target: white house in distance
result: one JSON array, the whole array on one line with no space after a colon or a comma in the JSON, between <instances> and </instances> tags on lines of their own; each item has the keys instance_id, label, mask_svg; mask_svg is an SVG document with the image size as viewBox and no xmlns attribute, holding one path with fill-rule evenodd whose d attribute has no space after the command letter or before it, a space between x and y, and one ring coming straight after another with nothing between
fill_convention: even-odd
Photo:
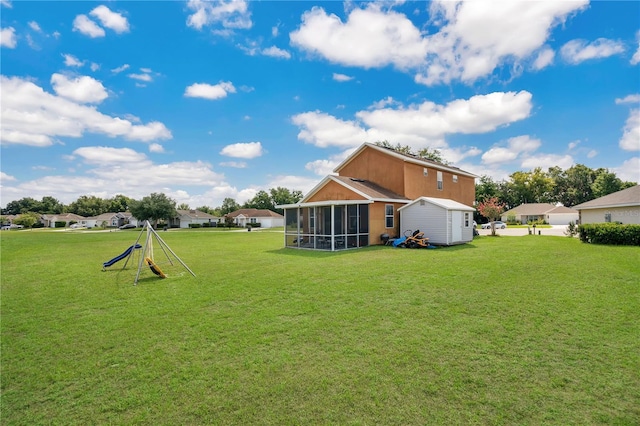
<instances>
[{"instance_id":1,"label":"white house in distance","mask_svg":"<svg viewBox=\"0 0 640 426\"><path fill-rule=\"evenodd\" d=\"M567 225L571 222L577 223L580 215L576 209L563 206L558 206L548 203L524 203L506 212L502 213L501 220L507 222L509 217L515 217L515 220L523 224L538 220L543 221L551 225Z\"/></svg>"},{"instance_id":2,"label":"white house in distance","mask_svg":"<svg viewBox=\"0 0 640 426\"><path fill-rule=\"evenodd\" d=\"M202 225L207 224L210 226L217 226L217 225L221 218L214 216L202 211L198 210L185 210L177 209L177 217L173 218L170 223L170 227L189 228L189 224L197 224Z\"/></svg>"},{"instance_id":3,"label":"white house in distance","mask_svg":"<svg viewBox=\"0 0 640 426\"><path fill-rule=\"evenodd\" d=\"M475 209L471 207L450 199L427 197L422 196L410 203L399 208L401 230L420 231L429 239L429 243L436 245L451 245L468 243L473 240L473 214Z\"/></svg>"},{"instance_id":4,"label":"white house in distance","mask_svg":"<svg viewBox=\"0 0 640 426\"><path fill-rule=\"evenodd\" d=\"M284 227L284 216L282 215L267 209L255 209L252 208L248 209L240 209L226 215L234 219L235 226L245 227L248 225L257 225L262 228Z\"/></svg>"},{"instance_id":5,"label":"white house in distance","mask_svg":"<svg viewBox=\"0 0 640 426\"><path fill-rule=\"evenodd\" d=\"M580 219L580 224L615 222L619 222L623 224L640 224L640 184L578 205L573 207L579 211Z\"/></svg>"}]
</instances>

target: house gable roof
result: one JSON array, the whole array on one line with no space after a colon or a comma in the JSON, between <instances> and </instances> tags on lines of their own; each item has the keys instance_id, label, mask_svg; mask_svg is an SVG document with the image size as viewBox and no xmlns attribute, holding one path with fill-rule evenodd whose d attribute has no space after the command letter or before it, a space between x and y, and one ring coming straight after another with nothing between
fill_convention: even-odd
<instances>
[{"instance_id":1,"label":"house gable roof","mask_svg":"<svg viewBox=\"0 0 640 426\"><path fill-rule=\"evenodd\" d=\"M555 208L554 204L546 203L524 203L506 212L502 213L502 217L503 216L511 214L526 215L531 215L533 216L538 215L542 215Z\"/></svg>"},{"instance_id":2,"label":"house gable roof","mask_svg":"<svg viewBox=\"0 0 640 426\"><path fill-rule=\"evenodd\" d=\"M383 147L370 143L364 143L358 148L334 169L334 172L338 173L348 164L362 152L366 149L370 148L399 159L408 162L424 167L429 167L449 172L463 176L478 178L479 176L463 170L456 167L447 165L434 161L407 154L401 153L392 149Z\"/></svg>"},{"instance_id":3,"label":"house gable roof","mask_svg":"<svg viewBox=\"0 0 640 426\"><path fill-rule=\"evenodd\" d=\"M572 207L577 210L613 207L617 207L640 206L640 185L637 185L584 203Z\"/></svg>"},{"instance_id":4,"label":"house gable roof","mask_svg":"<svg viewBox=\"0 0 640 426\"><path fill-rule=\"evenodd\" d=\"M372 182L366 180L342 176L330 175L326 177L303 198L300 203L305 203L330 182L335 182L339 184L370 201L381 201L404 202L410 202L408 198L401 196L394 192Z\"/></svg>"},{"instance_id":5,"label":"house gable roof","mask_svg":"<svg viewBox=\"0 0 640 426\"><path fill-rule=\"evenodd\" d=\"M216 217L208 213L200 211L201 210L184 210L179 209L175 210L177 211L179 217L185 219L217 219Z\"/></svg>"}]
</instances>

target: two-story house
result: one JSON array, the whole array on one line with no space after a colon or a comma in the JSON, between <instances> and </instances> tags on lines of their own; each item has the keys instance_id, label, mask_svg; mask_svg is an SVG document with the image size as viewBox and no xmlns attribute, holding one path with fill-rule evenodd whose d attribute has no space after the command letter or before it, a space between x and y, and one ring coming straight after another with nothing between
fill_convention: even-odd
<instances>
[{"instance_id":1,"label":"two-story house","mask_svg":"<svg viewBox=\"0 0 640 426\"><path fill-rule=\"evenodd\" d=\"M285 247L336 250L382 244L382 235L401 236L398 209L422 197L428 197L451 200L466 206L473 206L475 199L475 175L455 167L409 155L366 142L334 169L335 175L328 175L298 203L280 206L284 209L285 223ZM448 224L433 224L433 226L445 226Z\"/></svg>"}]
</instances>

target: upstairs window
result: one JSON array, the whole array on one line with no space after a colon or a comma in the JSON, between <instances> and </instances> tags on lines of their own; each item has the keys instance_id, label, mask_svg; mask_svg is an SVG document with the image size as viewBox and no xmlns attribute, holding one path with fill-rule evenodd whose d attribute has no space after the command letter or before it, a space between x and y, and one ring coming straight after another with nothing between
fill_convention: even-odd
<instances>
[{"instance_id":1,"label":"upstairs window","mask_svg":"<svg viewBox=\"0 0 640 426\"><path fill-rule=\"evenodd\" d=\"M437 174L437 189L439 190L443 190L443 176L441 171L438 171Z\"/></svg>"},{"instance_id":2,"label":"upstairs window","mask_svg":"<svg viewBox=\"0 0 640 426\"><path fill-rule=\"evenodd\" d=\"M428 175L428 170L427 168L423 168L423 176L427 177Z\"/></svg>"},{"instance_id":3,"label":"upstairs window","mask_svg":"<svg viewBox=\"0 0 640 426\"><path fill-rule=\"evenodd\" d=\"M385 227L388 228L393 228L394 226L394 206L390 204L386 204L388 205L385 205Z\"/></svg>"},{"instance_id":4,"label":"upstairs window","mask_svg":"<svg viewBox=\"0 0 640 426\"><path fill-rule=\"evenodd\" d=\"M453 182L456 183L458 182L458 177L457 175L453 175Z\"/></svg>"}]
</instances>

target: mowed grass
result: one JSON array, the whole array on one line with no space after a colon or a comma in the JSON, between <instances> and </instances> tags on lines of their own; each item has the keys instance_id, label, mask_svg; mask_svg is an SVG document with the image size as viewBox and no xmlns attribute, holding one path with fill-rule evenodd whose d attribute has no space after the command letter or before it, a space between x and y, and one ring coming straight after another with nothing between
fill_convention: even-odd
<instances>
[{"instance_id":1,"label":"mowed grass","mask_svg":"<svg viewBox=\"0 0 640 426\"><path fill-rule=\"evenodd\" d=\"M3 425L72 424L238 424L332 424L349 425L372 424L422 425L429 424L597 424L640 425L640 248L587 245L565 237L478 237L472 244L430 251L376 247L338 253L327 253L284 249L281 232L159 232L161 236L198 277L165 264L156 244L155 258L171 277L161 281L145 268L138 286L132 286L136 268L121 271L121 262L105 273L100 266L136 241L138 231L95 233L21 231L1 234L1 416Z\"/></svg>"}]
</instances>

